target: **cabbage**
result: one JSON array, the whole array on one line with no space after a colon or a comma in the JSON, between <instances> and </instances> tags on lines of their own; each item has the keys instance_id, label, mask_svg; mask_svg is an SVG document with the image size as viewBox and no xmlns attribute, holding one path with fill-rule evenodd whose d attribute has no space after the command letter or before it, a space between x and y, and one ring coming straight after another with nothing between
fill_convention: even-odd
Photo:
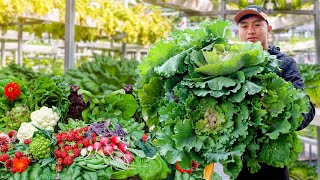
<instances>
[{"instance_id":1,"label":"cabbage","mask_svg":"<svg viewBox=\"0 0 320 180\"><path fill-rule=\"evenodd\" d=\"M260 164L263 163L277 167L282 167L295 161L301 151L302 145L295 132L297 128L303 119L302 114L308 111L308 100L304 91L293 88L292 84L277 76L275 72L279 70L280 61L263 50L261 43L250 43L230 44L227 39L230 32L230 22L219 19L213 22L206 21L200 24L198 28L175 31L165 40L157 42L149 51L148 55L138 67L139 73L141 77L136 84L139 99L143 114L148 126L157 132L153 143L158 149L160 153L170 164L174 164L178 161L182 169L191 169L193 159L200 164L199 169L194 171L190 176L198 178L206 164L218 162L224 166L224 172L229 175L231 179L235 179L241 170L244 162L249 167L251 172L257 172L260 168Z\"/></svg>"}]
</instances>

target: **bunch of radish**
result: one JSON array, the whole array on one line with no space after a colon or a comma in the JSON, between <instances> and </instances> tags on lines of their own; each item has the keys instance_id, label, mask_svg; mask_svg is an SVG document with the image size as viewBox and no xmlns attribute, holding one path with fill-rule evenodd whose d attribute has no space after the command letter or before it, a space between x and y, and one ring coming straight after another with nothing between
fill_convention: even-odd
<instances>
[{"instance_id":1,"label":"bunch of radish","mask_svg":"<svg viewBox=\"0 0 320 180\"><path fill-rule=\"evenodd\" d=\"M104 136L100 138L100 140L93 143L93 144L86 147L81 150L81 156L84 157L93 155L98 154L104 156L109 156L114 160L128 165L128 164L132 162L134 158L132 154L128 149L129 144L122 140L120 136L116 135L112 135L114 136L108 137Z\"/></svg>"}]
</instances>

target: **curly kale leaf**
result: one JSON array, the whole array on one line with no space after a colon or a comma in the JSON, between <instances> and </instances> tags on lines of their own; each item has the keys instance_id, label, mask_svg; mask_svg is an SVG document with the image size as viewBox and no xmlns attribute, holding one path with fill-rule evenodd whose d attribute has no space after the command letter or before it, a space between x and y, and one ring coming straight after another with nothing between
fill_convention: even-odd
<instances>
[{"instance_id":1,"label":"curly kale leaf","mask_svg":"<svg viewBox=\"0 0 320 180\"><path fill-rule=\"evenodd\" d=\"M52 107L56 107L56 109L60 115L63 121L66 117L68 112L68 108L70 103L68 99L68 97L70 94L70 88L68 84L60 77L52 77L52 78L45 76L41 76L36 79L32 88L31 87L32 91L30 98L29 99L29 103L30 111L38 110L39 109L43 106Z\"/></svg>"}]
</instances>

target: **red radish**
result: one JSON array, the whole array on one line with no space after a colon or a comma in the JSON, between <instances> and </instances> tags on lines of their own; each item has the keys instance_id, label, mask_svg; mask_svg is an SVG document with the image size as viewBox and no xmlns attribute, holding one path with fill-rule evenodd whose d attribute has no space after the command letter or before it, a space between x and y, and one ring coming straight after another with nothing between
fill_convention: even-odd
<instances>
[{"instance_id":1,"label":"red radish","mask_svg":"<svg viewBox=\"0 0 320 180\"><path fill-rule=\"evenodd\" d=\"M120 151L124 153L126 153L127 149L127 145L122 143L119 143L121 144L117 144L119 145L117 146Z\"/></svg>"},{"instance_id":2,"label":"red radish","mask_svg":"<svg viewBox=\"0 0 320 180\"><path fill-rule=\"evenodd\" d=\"M81 151L81 156L83 157L87 155L87 149L85 148L84 147Z\"/></svg>"},{"instance_id":3,"label":"red radish","mask_svg":"<svg viewBox=\"0 0 320 180\"><path fill-rule=\"evenodd\" d=\"M132 152L126 151L128 152L124 154L122 158L123 161L127 163L128 163L132 162L134 158L133 157L131 153Z\"/></svg>"},{"instance_id":4,"label":"red radish","mask_svg":"<svg viewBox=\"0 0 320 180\"><path fill-rule=\"evenodd\" d=\"M95 142L93 145L93 149L96 151L100 150L101 148L101 143L99 142Z\"/></svg>"},{"instance_id":5,"label":"red radish","mask_svg":"<svg viewBox=\"0 0 320 180\"><path fill-rule=\"evenodd\" d=\"M90 144L87 148L87 149L89 152L93 151L93 146L91 145Z\"/></svg>"},{"instance_id":6,"label":"red radish","mask_svg":"<svg viewBox=\"0 0 320 180\"><path fill-rule=\"evenodd\" d=\"M102 147L101 149L97 151L97 154L101 156L105 156L104 155Z\"/></svg>"},{"instance_id":7,"label":"red radish","mask_svg":"<svg viewBox=\"0 0 320 180\"><path fill-rule=\"evenodd\" d=\"M121 140L119 136L114 135L114 136L111 137L110 140L113 144L118 144Z\"/></svg>"},{"instance_id":8,"label":"red radish","mask_svg":"<svg viewBox=\"0 0 320 180\"><path fill-rule=\"evenodd\" d=\"M120 158L116 156L113 157L114 161L124 164L126 163Z\"/></svg>"},{"instance_id":9,"label":"red radish","mask_svg":"<svg viewBox=\"0 0 320 180\"><path fill-rule=\"evenodd\" d=\"M103 145L107 145L110 141L107 137L103 137L100 139L100 143Z\"/></svg>"},{"instance_id":10,"label":"red radish","mask_svg":"<svg viewBox=\"0 0 320 180\"><path fill-rule=\"evenodd\" d=\"M123 157L124 154L122 152L118 151L114 151L114 155L120 158Z\"/></svg>"},{"instance_id":11,"label":"red radish","mask_svg":"<svg viewBox=\"0 0 320 180\"><path fill-rule=\"evenodd\" d=\"M110 147L111 145L114 150L118 149L117 145L113 144L110 144Z\"/></svg>"},{"instance_id":12,"label":"red radish","mask_svg":"<svg viewBox=\"0 0 320 180\"><path fill-rule=\"evenodd\" d=\"M113 146L109 145L105 146L103 149L103 153L107 155L112 155L112 154L114 150Z\"/></svg>"}]
</instances>

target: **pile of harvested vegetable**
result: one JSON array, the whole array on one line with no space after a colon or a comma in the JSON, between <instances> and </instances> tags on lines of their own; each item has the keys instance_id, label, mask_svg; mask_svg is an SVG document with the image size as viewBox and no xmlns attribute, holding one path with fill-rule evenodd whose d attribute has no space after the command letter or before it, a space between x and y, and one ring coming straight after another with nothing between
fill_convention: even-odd
<instances>
[{"instance_id":1,"label":"pile of harvested vegetable","mask_svg":"<svg viewBox=\"0 0 320 180\"><path fill-rule=\"evenodd\" d=\"M261 162L276 167L282 167L295 161L302 149L302 145L295 131L303 119L302 114L308 110L308 100L304 91L295 89L292 84L277 76L275 72L280 71L278 60L264 51L259 43L248 43L232 44L228 42L231 22L219 19L213 22L203 22L197 28L174 31L167 39L157 42L149 51L147 57L138 65L139 80L134 84L112 92L95 94L90 87L86 90L78 86L69 84L63 77L49 76L37 74L32 81L25 81L13 76L0 80L0 154L0 179L53 179L57 177L61 179L122 179L133 177L144 179L218 179L219 175L211 172L215 162L222 164L225 173L232 179L236 178L245 163L252 173L259 171ZM104 73L100 68L93 63L89 65Z\"/></svg>"}]
</instances>

